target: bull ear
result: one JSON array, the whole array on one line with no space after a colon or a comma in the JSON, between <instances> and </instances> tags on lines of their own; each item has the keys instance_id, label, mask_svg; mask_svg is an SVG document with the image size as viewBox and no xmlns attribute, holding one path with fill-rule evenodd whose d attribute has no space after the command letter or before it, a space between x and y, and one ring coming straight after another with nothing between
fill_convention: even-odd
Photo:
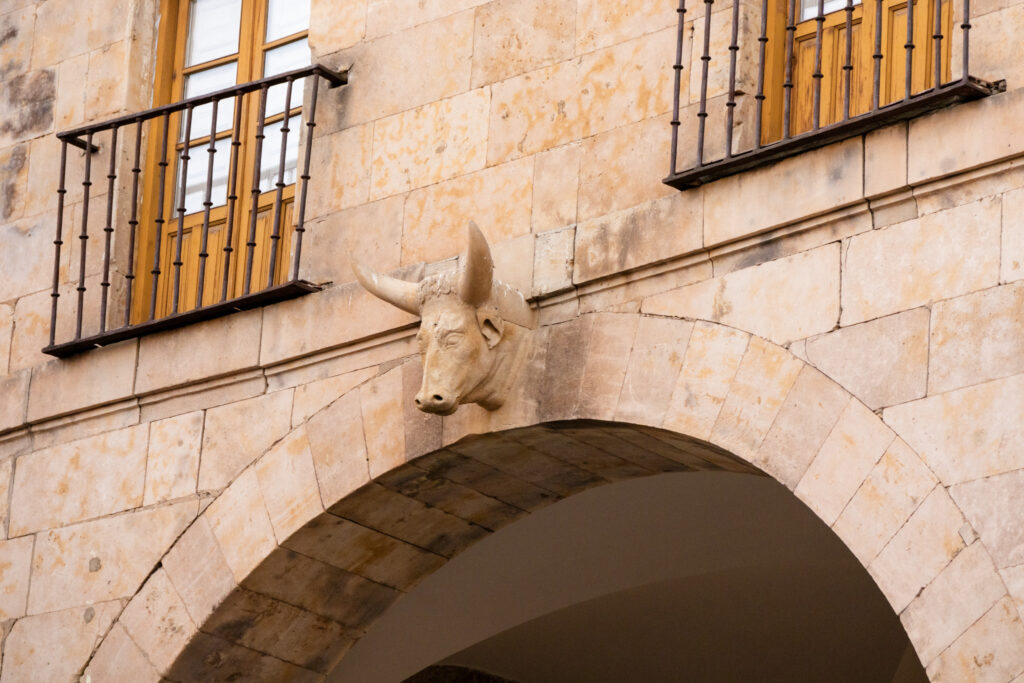
<instances>
[{"instance_id":1,"label":"bull ear","mask_svg":"<svg viewBox=\"0 0 1024 683\"><path fill-rule=\"evenodd\" d=\"M461 299L466 303L472 306L478 306L488 301L491 296L493 273L493 263L487 242L479 228L474 222L470 221L468 227L468 242L466 251L463 255L461 272L459 277L458 292Z\"/></svg>"},{"instance_id":2,"label":"bull ear","mask_svg":"<svg viewBox=\"0 0 1024 683\"><path fill-rule=\"evenodd\" d=\"M417 292L418 286L414 283L379 274L351 258L351 264L356 277L360 284L373 295L407 312L417 315L421 312Z\"/></svg>"},{"instance_id":3,"label":"bull ear","mask_svg":"<svg viewBox=\"0 0 1024 683\"><path fill-rule=\"evenodd\" d=\"M477 314L478 326L486 342L489 349L493 349L501 340L503 335L503 320L492 311L477 310Z\"/></svg>"}]
</instances>

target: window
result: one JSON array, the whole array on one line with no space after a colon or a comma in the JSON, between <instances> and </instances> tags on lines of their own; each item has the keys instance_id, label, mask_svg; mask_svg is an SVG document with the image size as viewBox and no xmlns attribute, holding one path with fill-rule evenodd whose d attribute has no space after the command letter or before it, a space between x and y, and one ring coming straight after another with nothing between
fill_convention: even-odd
<instances>
[{"instance_id":1,"label":"window","mask_svg":"<svg viewBox=\"0 0 1024 683\"><path fill-rule=\"evenodd\" d=\"M152 277L138 277L132 322L170 315L263 289L282 282L288 273L303 88L301 78L290 85L278 84L245 97L230 98L198 106L167 118L167 143L156 126L150 129L148 159L165 159L165 171L148 175L141 225L153 227L140 243L139 265L161 271L154 291ZM310 65L310 55L306 40L309 18L309 0L168 0L165 15L174 19L160 37L162 74L157 83L157 95L163 102L176 102ZM257 173L259 192L252 191ZM202 301L197 299L202 279Z\"/></svg>"},{"instance_id":2,"label":"window","mask_svg":"<svg viewBox=\"0 0 1024 683\"><path fill-rule=\"evenodd\" d=\"M718 0L679 0L670 171L664 182L680 189L688 188L966 100L979 98L1005 89L1005 82L980 80L968 72L970 27L969 0Z\"/></svg>"}]
</instances>

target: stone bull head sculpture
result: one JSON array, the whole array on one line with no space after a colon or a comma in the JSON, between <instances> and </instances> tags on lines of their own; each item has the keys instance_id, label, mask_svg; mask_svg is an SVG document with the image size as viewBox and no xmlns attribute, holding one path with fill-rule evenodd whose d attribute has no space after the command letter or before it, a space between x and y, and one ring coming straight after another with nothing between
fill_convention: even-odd
<instances>
[{"instance_id":1,"label":"stone bull head sculpture","mask_svg":"<svg viewBox=\"0 0 1024 683\"><path fill-rule=\"evenodd\" d=\"M417 337L423 365L423 381L415 400L418 409L427 412L450 416L462 403L476 403L491 411L502 405L527 355L530 333L534 326L534 313L520 292L494 280L491 253L485 238L475 223L469 222L468 243L456 272L432 276L415 283L381 275L353 260L353 269L360 284L375 296L401 309L420 316L421 324Z\"/></svg>"}]
</instances>

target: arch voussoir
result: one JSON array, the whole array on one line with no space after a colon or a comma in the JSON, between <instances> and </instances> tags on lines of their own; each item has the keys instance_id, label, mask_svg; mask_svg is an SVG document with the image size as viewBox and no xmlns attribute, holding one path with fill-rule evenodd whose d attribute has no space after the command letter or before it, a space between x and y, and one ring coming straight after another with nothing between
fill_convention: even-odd
<instances>
[{"instance_id":1,"label":"arch voussoir","mask_svg":"<svg viewBox=\"0 0 1024 683\"><path fill-rule=\"evenodd\" d=\"M412 358L386 367L308 418L239 475L182 536L124 614L150 604L150 631L123 615L117 625L158 673L171 680L227 680L243 670L248 678L320 680L394 601L465 548L531 512L595 486L665 472L716 470L771 476L791 490L828 524L866 567L901 618L930 675L938 680L979 642L975 630L1008 622L1006 592L983 545L972 537L955 502L911 448L847 390L782 347L743 331L710 322L628 313L593 313L539 329L521 380L505 407L491 413L471 404L444 418L416 412L411 401L420 381L421 365ZM961 579L984 588L949 618L952 586ZM151 644L161 624L180 623L180 638L157 653ZM104 643L94 661L126 643L120 634ZM946 630L937 630L930 620L945 619Z\"/></svg>"}]
</instances>

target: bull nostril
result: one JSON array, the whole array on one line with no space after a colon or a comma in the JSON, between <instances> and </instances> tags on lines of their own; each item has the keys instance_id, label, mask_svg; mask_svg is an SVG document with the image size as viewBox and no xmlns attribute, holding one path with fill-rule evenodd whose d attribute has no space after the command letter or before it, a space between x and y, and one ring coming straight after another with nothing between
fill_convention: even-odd
<instances>
[{"instance_id":1,"label":"bull nostril","mask_svg":"<svg viewBox=\"0 0 1024 683\"><path fill-rule=\"evenodd\" d=\"M432 398L433 398L433 400L437 402L441 402L443 401L443 397L442 396L438 394L434 394Z\"/></svg>"},{"instance_id":2,"label":"bull nostril","mask_svg":"<svg viewBox=\"0 0 1024 683\"><path fill-rule=\"evenodd\" d=\"M421 405L422 402L421 401L419 398L415 398L415 403L417 406Z\"/></svg>"}]
</instances>

